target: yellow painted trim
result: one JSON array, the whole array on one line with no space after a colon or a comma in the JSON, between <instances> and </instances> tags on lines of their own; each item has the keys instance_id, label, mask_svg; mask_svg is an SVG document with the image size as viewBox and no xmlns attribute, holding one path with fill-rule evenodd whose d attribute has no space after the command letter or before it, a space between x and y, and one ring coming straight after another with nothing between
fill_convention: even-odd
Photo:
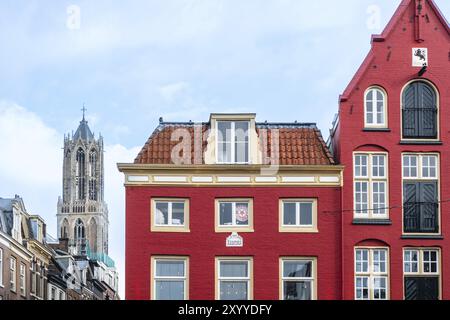
<instances>
[{"instance_id":1,"label":"yellow painted trim","mask_svg":"<svg viewBox=\"0 0 450 320\"><path fill-rule=\"evenodd\" d=\"M241 233L250 233L254 232L253 208L253 198L216 198L215 201L215 233L230 233L234 232ZM239 227L235 226L220 226L220 220L219 216L220 214L220 210L219 205L224 202L231 203L239 202L243 203L248 201L249 207L249 213L248 211L249 218L249 222L248 226Z\"/></svg>"},{"instance_id":2,"label":"yellow painted trim","mask_svg":"<svg viewBox=\"0 0 450 320\"><path fill-rule=\"evenodd\" d=\"M283 262L286 261L312 261L313 277L312 284L313 282L312 291L312 300L317 300L318 298L318 290L317 292L318 284L317 261L317 257L280 257L279 260L279 298L280 300L284 300L283 276Z\"/></svg>"},{"instance_id":3,"label":"yellow painted trim","mask_svg":"<svg viewBox=\"0 0 450 320\"><path fill-rule=\"evenodd\" d=\"M249 281L248 294L249 300L253 300L254 298L253 289L254 291L253 283L254 275L253 268L254 262L253 257L248 257L228 256L221 256L215 258L215 298L216 300L220 300L219 279L219 266L221 261L229 261L248 262L249 268Z\"/></svg>"},{"instance_id":4,"label":"yellow painted trim","mask_svg":"<svg viewBox=\"0 0 450 320\"><path fill-rule=\"evenodd\" d=\"M150 257L150 300L156 300L154 296L155 294L155 287L154 289L155 281L154 271L157 269L155 267L156 261L166 260L167 261L175 261L173 260L181 261L181 260L185 262L185 279L186 277L185 284L185 291L184 296L185 294L185 300L189 300L189 291L190 293L189 286L189 257L187 256L167 256L155 255Z\"/></svg>"},{"instance_id":5,"label":"yellow painted trim","mask_svg":"<svg viewBox=\"0 0 450 320\"><path fill-rule=\"evenodd\" d=\"M190 200L186 198L160 198L156 197L151 199L150 212L150 231L153 232L181 233L190 233L190 218L189 220L190 212ZM184 226L159 226L155 225L155 220L154 215L156 202L184 202Z\"/></svg>"},{"instance_id":6,"label":"yellow painted trim","mask_svg":"<svg viewBox=\"0 0 450 320\"><path fill-rule=\"evenodd\" d=\"M279 233L319 233L318 226L318 200L315 198L284 198L279 200ZM288 226L283 226L284 216L284 206L283 206L285 202L297 202L312 203L312 227Z\"/></svg>"}]
</instances>

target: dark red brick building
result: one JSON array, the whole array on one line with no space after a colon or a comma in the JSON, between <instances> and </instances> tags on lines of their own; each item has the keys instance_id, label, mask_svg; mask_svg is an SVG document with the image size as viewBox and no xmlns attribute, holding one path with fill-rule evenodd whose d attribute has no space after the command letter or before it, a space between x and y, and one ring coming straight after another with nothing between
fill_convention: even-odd
<instances>
[{"instance_id":1,"label":"dark red brick building","mask_svg":"<svg viewBox=\"0 0 450 320\"><path fill-rule=\"evenodd\" d=\"M132 164L118 164L125 176L126 196L126 299L135 299L450 299L449 246L450 175L444 170L450 156L448 119L450 115L446 107L450 102L450 66L449 25L432 0L403 0L384 32L372 38L372 49L340 99L339 115L331 132L329 149L325 144L318 129L312 124L257 123L254 114L212 114L209 122L201 124L161 122Z\"/></svg>"},{"instance_id":2,"label":"dark red brick building","mask_svg":"<svg viewBox=\"0 0 450 320\"><path fill-rule=\"evenodd\" d=\"M405 299L450 299L450 277L449 272L450 228L449 206L450 194L450 176L447 169L450 153L450 128L448 124L450 117L450 31L448 23L433 1L403 0L394 16L382 34L372 37L372 47L367 57L340 99L339 115L331 139L336 161L345 167L342 194L343 220L343 299L350 299Z\"/></svg>"}]
</instances>

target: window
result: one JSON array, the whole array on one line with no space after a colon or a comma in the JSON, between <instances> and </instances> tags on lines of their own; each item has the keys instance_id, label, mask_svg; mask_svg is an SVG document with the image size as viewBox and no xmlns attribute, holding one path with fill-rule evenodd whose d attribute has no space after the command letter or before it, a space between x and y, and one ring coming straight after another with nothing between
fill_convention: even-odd
<instances>
[{"instance_id":1,"label":"window","mask_svg":"<svg viewBox=\"0 0 450 320\"><path fill-rule=\"evenodd\" d=\"M368 248L357 248L355 251L355 296L356 300L386 300L389 298L388 255L388 249Z\"/></svg>"},{"instance_id":2,"label":"window","mask_svg":"<svg viewBox=\"0 0 450 320\"><path fill-rule=\"evenodd\" d=\"M414 248L406 248L403 252L404 286L405 293L404 294L406 300L438 300L440 297L440 249Z\"/></svg>"},{"instance_id":3,"label":"window","mask_svg":"<svg viewBox=\"0 0 450 320\"><path fill-rule=\"evenodd\" d=\"M384 219L388 218L388 175L387 156L386 154L364 153L356 153L354 156L354 200L355 218L366 219Z\"/></svg>"},{"instance_id":4,"label":"window","mask_svg":"<svg viewBox=\"0 0 450 320\"><path fill-rule=\"evenodd\" d=\"M404 89L402 97L402 131L404 139L438 139L438 111L437 96L435 90L428 83L421 81L417 81L412 83L411 83Z\"/></svg>"},{"instance_id":5,"label":"window","mask_svg":"<svg viewBox=\"0 0 450 320\"><path fill-rule=\"evenodd\" d=\"M428 154L403 154L402 165L403 163L403 215L404 233L420 234L433 233L439 233L439 159L438 155Z\"/></svg>"},{"instance_id":6,"label":"window","mask_svg":"<svg viewBox=\"0 0 450 320\"><path fill-rule=\"evenodd\" d=\"M250 122L246 121L217 121L217 155L218 163L225 164L245 164L249 163L249 132Z\"/></svg>"},{"instance_id":7,"label":"window","mask_svg":"<svg viewBox=\"0 0 450 320\"><path fill-rule=\"evenodd\" d=\"M3 250L4 249L0 248L0 286L3 286Z\"/></svg>"},{"instance_id":8,"label":"window","mask_svg":"<svg viewBox=\"0 0 450 320\"><path fill-rule=\"evenodd\" d=\"M218 300L250 300L253 298L252 289L252 260L249 258L217 258L216 263L216 268L218 268L217 275L217 288L216 296Z\"/></svg>"},{"instance_id":9,"label":"window","mask_svg":"<svg viewBox=\"0 0 450 320\"><path fill-rule=\"evenodd\" d=\"M152 260L152 275L153 279L152 290L152 300L188 300L188 258L184 257L154 257Z\"/></svg>"},{"instance_id":10,"label":"window","mask_svg":"<svg viewBox=\"0 0 450 320\"><path fill-rule=\"evenodd\" d=\"M26 268L25 264L21 263L20 266L20 277L19 281L20 289L20 294L23 296L27 295L26 294Z\"/></svg>"},{"instance_id":11,"label":"window","mask_svg":"<svg viewBox=\"0 0 450 320\"><path fill-rule=\"evenodd\" d=\"M280 201L280 232L317 232L317 199L284 199Z\"/></svg>"},{"instance_id":12,"label":"window","mask_svg":"<svg viewBox=\"0 0 450 320\"><path fill-rule=\"evenodd\" d=\"M365 100L365 127L376 127L383 128L387 127L386 114L386 95L382 89L376 87L372 87L366 91Z\"/></svg>"},{"instance_id":13,"label":"window","mask_svg":"<svg viewBox=\"0 0 450 320\"><path fill-rule=\"evenodd\" d=\"M189 232L189 199L152 199L151 230L155 232Z\"/></svg>"},{"instance_id":14,"label":"window","mask_svg":"<svg viewBox=\"0 0 450 320\"><path fill-rule=\"evenodd\" d=\"M216 201L216 232L253 232L253 203L252 199L220 199Z\"/></svg>"},{"instance_id":15,"label":"window","mask_svg":"<svg viewBox=\"0 0 450 320\"><path fill-rule=\"evenodd\" d=\"M20 242L21 242L21 217L20 212L14 209L13 218L13 224L12 235L14 239Z\"/></svg>"},{"instance_id":16,"label":"window","mask_svg":"<svg viewBox=\"0 0 450 320\"><path fill-rule=\"evenodd\" d=\"M16 267L17 263L16 258L12 257L10 259L10 290L14 292L16 292Z\"/></svg>"},{"instance_id":17,"label":"window","mask_svg":"<svg viewBox=\"0 0 450 320\"><path fill-rule=\"evenodd\" d=\"M316 289L316 258L280 258L281 286L280 298L283 300L313 300L317 298Z\"/></svg>"},{"instance_id":18,"label":"window","mask_svg":"<svg viewBox=\"0 0 450 320\"><path fill-rule=\"evenodd\" d=\"M51 292L50 296L51 300L57 300L56 292L56 288L55 287L51 287Z\"/></svg>"}]
</instances>

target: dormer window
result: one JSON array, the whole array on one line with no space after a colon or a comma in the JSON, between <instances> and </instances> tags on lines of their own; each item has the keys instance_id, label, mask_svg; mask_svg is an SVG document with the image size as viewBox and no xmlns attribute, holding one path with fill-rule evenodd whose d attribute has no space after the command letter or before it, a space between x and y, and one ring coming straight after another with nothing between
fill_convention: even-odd
<instances>
[{"instance_id":1,"label":"dormer window","mask_svg":"<svg viewBox=\"0 0 450 320\"><path fill-rule=\"evenodd\" d=\"M217 160L219 164L249 164L249 135L250 121L217 121Z\"/></svg>"}]
</instances>

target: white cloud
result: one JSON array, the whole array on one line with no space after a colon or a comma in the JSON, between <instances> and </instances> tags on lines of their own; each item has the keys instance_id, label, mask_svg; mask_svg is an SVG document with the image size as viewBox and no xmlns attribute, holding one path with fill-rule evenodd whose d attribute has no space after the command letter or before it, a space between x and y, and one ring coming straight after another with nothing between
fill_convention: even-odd
<instances>
[{"instance_id":1,"label":"white cloud","mask_svg":"<svg viewBox=\"0 0 450 320\"><path fill-rule=\"evenodd\" d=\"M174 83L159 87L158 92L159 90L159 92L165 101L169 102L173 102L176 97L177 97L189 88L189 84L186 82L176 82L178 83Z\"/></svg>"},{"instance_id":2,"label":"white cloud","mask_svg":"<svg viewBox=\"0 0 450 320\"><path fill-rule=\"evenodd\" d=\"M47 231L51 236L56 236L56 204L62 188L62 167L63 153L61 149L63 142L63 135L46 125L39 116L12 102L0 101L0 197L9 198L17 194L23 197L27 209L30 213L41 215L47 223ZM109 208L110 229L109 233L110 255L116 262L120 281L120 295L124 299L124 268L125 216L123 176L117 169L117 162L132 162L139 151L139 147L128 149L121 145L105 145L105 198Z\"/></svg>"}]
</instances>

